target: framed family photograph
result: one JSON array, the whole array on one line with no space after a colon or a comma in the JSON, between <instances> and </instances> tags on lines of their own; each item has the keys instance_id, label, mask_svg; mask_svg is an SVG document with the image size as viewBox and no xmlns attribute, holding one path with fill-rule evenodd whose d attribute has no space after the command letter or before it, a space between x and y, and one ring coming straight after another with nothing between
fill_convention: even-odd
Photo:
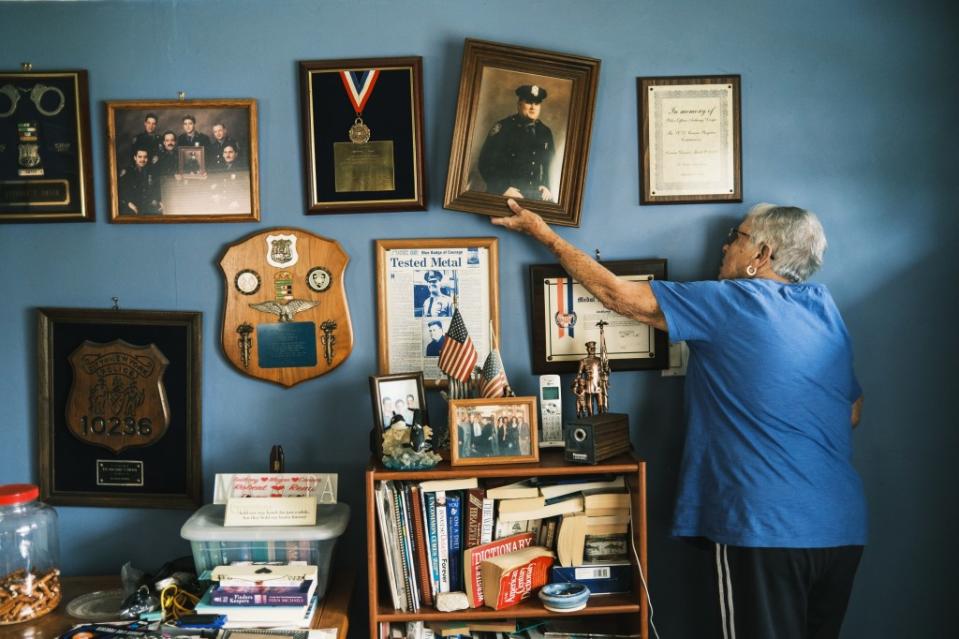
<instances>
[{"instance_id":1,"label":"framed family photograph","mask_svg":"<svg viewBox=\"0 0 959 639\"><path fill-rule=\"evenodd\" d=\"M111 209L111 223L236 222L258 221L260 217L258 167L257 102L251 99L218 99L210 100L110 101L106 103Z\"/></svg>"},{"instance_id":2,"label":"framed family photograph","mask_svg":"<svg viewBox=\"0 0 959 639\"><path fill-rule=\"evenodd\" d=\"M42 499L54 505L122 507L194 508L202 504L200 409L201 313L170 311L127 311L100 309L42 308L38 310L39 472Z\"/></svg>"},{"instance_id":3,"label":"framed family photograph","mask_svg":"<svg viewBox=\"0 0 959 639\"><path fill-rule=\"evenodd\" d=\"M640 204L662 204L742 201L740 75L717 76L655 77L636 78L639 102L640 190Z\"/></svg>"},{"instance_id":4,"label":"framed family photograph","mask_svg":"<svg viewBox=\"0 0 959 639\"><path fill-rule=\"evenodd\" d=\"M539 449L537 441L537 421L536 396L523 397L449 400L450 447L450 466L459 466L487 464L533 463L539 461Z\"/></svg>"},{"instance_id":5,"label":"framed family photograph","mask_svg":"<svg viewBox=\"0 0 959 639\"><path fill-rule=\"evenodd\" d=\"M373 406L373 451L379 459L383 454L384 438L391 437L405 445L409 444L412 448L429 450L433 448L431 439L428 435L430 427L422 372L417 372L370 377L370 387Z\"/></svg>"},{"instance_id":6,"label":"framed family photograph","mask_svg":"<svg viewBox=\"0 0 959 639\"><path fill-rule=\"evenodd\" d=\"M94 204L91 153L88 78L85 70L38 72L0 72L0 222L39 222L94 221Z\"/></svg>"},{"instance_id":7,"label":"framed family photograph","mask_svg":"<svg viewBox=\"0 0 959 639\"><path fill-rule=\"evenodd\" d=\"M299 62L304 145L306 160L307 214L426 210L425 170L423 144L422 58L418 57L383 58L304 61Z\"/></svg>"},{"instance_id":8,"label":"framed family photograph","mask_svg":"<svg viewBox=\"0 0 959 639\"><path fill-rule=\"evenodd\" d=\"M513 197L554 225L579 226L600 63L593 58L468 39L465 44L444 206L449 209L495 216L509 214L505 199Z\"/></svg>"},{"instance_id":9,"label":"framed family photograph","mask_svg":"<svg viewBox=\"0 0 959 639\"><path fill-rule=\"evenodd\" d=\"M436 388L447 384L439 365L439 358L454 312L457 307L481 362L490 350L493 332L499 335L498 240L492 237L474 238L445 238L376 240L379 374L385 375L403 371L422 371L427 388Z\"/></svg>"},{"instance_id":10,"label":"framed family photograph","mask_svg":"<svg viewBox=\"0 0 959 639\"><path fill-rule=\"evenodd\" d=\"M532 371L537 374L577 373L580 361L588 354L588 344L592 342L598 353L604 340L611 370L633 370L664 369L669 367L668 339L666 334L636 320L624 317L608 309L558 264L530 265L532 340ZM636 282L666 279L666 259L603 261L602 265L625 281ZM602 335L599 323L604 321Z\"/></svg>"}]
</instances>

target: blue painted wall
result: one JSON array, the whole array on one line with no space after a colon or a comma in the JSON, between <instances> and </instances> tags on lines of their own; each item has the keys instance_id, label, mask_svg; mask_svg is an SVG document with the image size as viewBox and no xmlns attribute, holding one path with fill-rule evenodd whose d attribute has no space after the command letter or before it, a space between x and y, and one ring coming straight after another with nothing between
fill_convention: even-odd
<instances>
[{"instance_id":1,"label":"blue painted wall","mask_svg":"<svg viewBox=\"0 0 959 639\"><path fill-rule=\"evenodd\" d=\"M445 181L463 39L468 36L594 56L603 59L582 228L559 231L576 244L614 258L666 256L673 279L714 278L723 232L749 204L764 200L802 205L820 213L831 244L818 280L829 285L848 323L857 351L857 367L867 400L854 455L869 496L872 534L851 602L844 637L945 635L947 591L954 592L956 520L953 462L957 447L956 360L957 220L954 193L956 15L952 3L869 2L647 1L532 2L183 0L179 1L0 3L0 69L31 61L36 69L85 68L91 78L97 223L0 226L0 404L3 414L0 483L37 479L35 307L105 307L117 295L123 307L203 311L203 465L207 497L213 473L262 468L271 444L282 442L290 469L340 472L342 500L354 506L354 521L340 550L364 566L362 479L370 418L367 377L376 368L373 238L488 235L500 236L503 359L518 392L534 393L537 379L530 375L526 264L552 260L524 238L504 234L479 216L444 211L438 203ZM426 145L432 206L425 213L304 217L296 60L396 55L424 56ZM180 89L190 97L254 97L260 102L261 224L110 225L108 219L102 100L174 98ZM333 373L288 390L240 376L224 359L217 344L223 284L216 264L227 242L279 224L297 226L339 240L352 258L346 277L356 337L353 355ZM635 76L741 73L744 205L638 206ZM656 620L663 637L703 637L702 604L713 578L696 552L666 536L683 433L680 381L646 373L615 375L612 409L630 412L634 442L650 463L650 565ZM67 574L112 573L127 559L148 570L189 550L178 531L189 512L60 508L63 567ZM366 605L359 588L354 627L361 636ZM434 420L443 412L439 398L429 398Z\"/></svg>"}]
</instances>

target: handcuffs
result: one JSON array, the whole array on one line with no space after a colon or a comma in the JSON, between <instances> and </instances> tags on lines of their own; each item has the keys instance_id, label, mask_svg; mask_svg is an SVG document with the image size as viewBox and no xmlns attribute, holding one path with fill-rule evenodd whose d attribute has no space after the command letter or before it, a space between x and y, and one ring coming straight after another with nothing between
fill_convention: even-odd
<instances>
[{"instance_id":1,"label":"handcuffs","mask_svg":"<svg viewBox=\"0 0 959 639\"><path fill-rule=\"evenodd\" d=\"M6 95L11 103L10 107L7 111L0 113L0 118L4 118L9 116L14 113L21 98L21 92L25 94L29 93L30 97L36 108L41 114L47 117L51 117L60 113L63 109L66 103L66 99L62 91L56 87L39 83L34 85L32 89L19 88L11 84L7 84L0 87L0 94ZM59 102L55 109L49 110L45 110L41 105L41 101L43 97L48 91L54 92L59 98Z\"/></svg>"}]
</instances>

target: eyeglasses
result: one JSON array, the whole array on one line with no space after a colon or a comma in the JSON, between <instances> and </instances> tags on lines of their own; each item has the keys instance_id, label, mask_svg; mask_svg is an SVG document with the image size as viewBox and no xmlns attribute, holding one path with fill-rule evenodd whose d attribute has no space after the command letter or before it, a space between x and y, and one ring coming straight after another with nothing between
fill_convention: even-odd
<instances>
[{"instance_id":1,"label":"eyeglasses","mask_svg":"<svg viewBox=\"0 0 959 639\"><path fill-rule=\"evenodd\" d=\"M740 235L748 239L752 236L747 233L741 231L736 227L731 227L723 244L729 245L733 244L737 240Z\"/></svg>"}]
</instances>

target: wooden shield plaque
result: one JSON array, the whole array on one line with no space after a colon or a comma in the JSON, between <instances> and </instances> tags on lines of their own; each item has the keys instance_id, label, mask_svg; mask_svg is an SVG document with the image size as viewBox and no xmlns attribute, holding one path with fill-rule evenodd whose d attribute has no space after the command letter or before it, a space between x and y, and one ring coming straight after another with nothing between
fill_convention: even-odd
<instances>
[{"instance_id":1,"label":"wooden shield plaque","mask_svg":"<svg viewBox=\"0 0 959 639\"><path fill-rule=\"evenodd\" d=\"M162 376L169 362L155 344L140 346L118 340L105 344L86 341L70 355L69 361L73 369L73 382L68 396L66 410L66 425L70 432L83 442L106 448L117 454L129 447L152 445L162 438L170 424L170 411Z\"/></svg>"},{"instance_id":2,"label":"wooden shield plaque","mask_svg":"<svg viewBox=\"0 0 959 639\"><path fill-rule=\"evenodd\" d=\"M254 234L229 247L220 262L225 278L226 297L221 342L227 357L242 373L289 387L308 379L328 373L348 357L353 347L353 336L344 283L344 274L349 258L338 242L299 229L281 228Z\"/></svg>"}]
</instances>

